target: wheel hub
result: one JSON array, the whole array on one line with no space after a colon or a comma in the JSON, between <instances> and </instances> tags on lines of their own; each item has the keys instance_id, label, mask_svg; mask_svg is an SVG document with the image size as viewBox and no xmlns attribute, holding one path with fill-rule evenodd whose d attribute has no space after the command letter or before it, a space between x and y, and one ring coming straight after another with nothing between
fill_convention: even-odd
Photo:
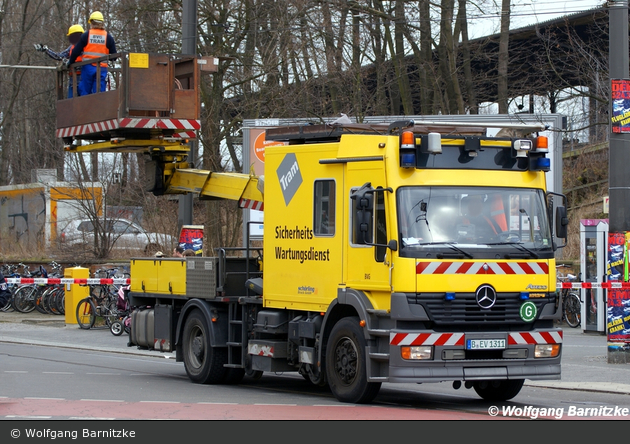
<instances>
[{"instance_id":1,"label":"wheel hub","mask_svg":"<svg viewBox=\"0 0 630 444\"><path fill-rule=\"evenodd\" d=\"M346 384L350 384L355 378L357 374L357 352L352 341L348 337L339 342L336 351L336 359L335 365L336 371L342 381Z\"/></svg>"},{"instance_id":2,"label":"wheel hub","mask_svg":"<svg viewBox=\"0 0 630 444\"><path fill-rule=\"evenodd\" d=\"M201 336L196 336L193 340L191 345L192 345L191 349L196 358L200 360L204 359L203 358L204 352L204 348L203 341Z\"/></svg>"}]
</instances>

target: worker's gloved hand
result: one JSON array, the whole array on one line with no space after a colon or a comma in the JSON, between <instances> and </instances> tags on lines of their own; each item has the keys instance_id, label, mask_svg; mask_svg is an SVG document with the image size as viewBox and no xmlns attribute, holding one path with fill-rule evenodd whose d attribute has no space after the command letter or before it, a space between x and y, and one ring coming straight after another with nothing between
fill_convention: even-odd
<instances>
[{"instance_id":1,"label":"worker's gloved hand","mask_svg":"<svg viewBox=\"0 0 630 444\"><path fill-rule=\"evenodd\" d=\"M44 52L49 48L46 45L38 44L34 44L35 49L40 52Z\"/></svg>"}]
</instances>

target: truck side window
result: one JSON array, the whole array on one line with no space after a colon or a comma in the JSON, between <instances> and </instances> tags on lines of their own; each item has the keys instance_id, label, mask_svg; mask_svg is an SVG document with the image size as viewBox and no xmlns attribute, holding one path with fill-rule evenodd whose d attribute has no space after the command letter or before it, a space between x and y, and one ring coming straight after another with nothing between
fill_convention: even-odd
<instances>
[{"instance_id":1,"label":"truck side window","mask_svg":"<svg viewBox=\"0 0 630 444\"><path fill-rule=\"evenodd\" d=\"M316 180L314 186L314 206L313 213L314 219L313 224L314 230L314 235L319 236L333 236L335 233L335 184L334 180Z\"/></svg>"},{"instance_id":2,"label":"truck side window","mask_svg":"<svg viewBox=\"0 0 630 444\"><path fill-rule=\"evenodd\" d=\"M379 263L384 261L387 249L386 245L388 241L387 237L386 216L384 200L384 192L374 193L375 202L374 217L374 226L375 242L378 246L375 247L375 260Z\"/></svg>"}]
</instances>

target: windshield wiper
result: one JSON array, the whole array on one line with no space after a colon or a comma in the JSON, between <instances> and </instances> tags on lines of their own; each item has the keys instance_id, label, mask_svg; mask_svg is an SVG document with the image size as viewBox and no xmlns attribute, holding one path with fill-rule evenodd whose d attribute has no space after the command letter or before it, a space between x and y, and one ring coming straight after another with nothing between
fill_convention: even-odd
<instances>
[{"instance_id":1,"label":"windshield wiper","mask_svg":"<svg viewBox=\"0 0 630 444\"><path fill-rule=\"evenodd\" d=\"M527 255L527 257L532 257L536 259L540 256L533 251L522 245L522 243L516 242L497 242L495 243L488 243L485 245L506 245L513 246ZM505 255L507 259L511 259L510 255L511 256L514 256L513 254L511 255L509 253Z\"/></svg>"},{"instance_id":2,"label":"windshield wiper","mask_svg":"<svg viewBox=\"0 0 630 444\"><path fill-rule=\"evenodd\" d=\"M445 245L456 251L461 254L457 255L460 256L466 257L471 259L474 257L471 254L449 242L430 242L428 243L421 243L417 244L418 246L433 245ZM446 257L444 256L450 253L439 253L435 255L439 259Z\"/></svg>"}]
</instances>

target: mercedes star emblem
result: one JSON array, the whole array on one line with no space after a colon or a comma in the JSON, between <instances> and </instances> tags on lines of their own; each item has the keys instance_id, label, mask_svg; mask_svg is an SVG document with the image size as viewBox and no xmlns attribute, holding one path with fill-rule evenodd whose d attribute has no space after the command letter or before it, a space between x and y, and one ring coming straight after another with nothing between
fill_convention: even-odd
<instances>
[{"instance_id":1,"label":"mercedes star emblem","mask_svg":"<svg viewBox=\"0 0 630 444\"><path fill-rule=\"evenodd\" d=\"M478 305L481 309L489 309L494 306L496 302L497 296L496 292L492 286L486 284L479 287L476 292L476 301Z\"/></svg>"}]
</instances>

